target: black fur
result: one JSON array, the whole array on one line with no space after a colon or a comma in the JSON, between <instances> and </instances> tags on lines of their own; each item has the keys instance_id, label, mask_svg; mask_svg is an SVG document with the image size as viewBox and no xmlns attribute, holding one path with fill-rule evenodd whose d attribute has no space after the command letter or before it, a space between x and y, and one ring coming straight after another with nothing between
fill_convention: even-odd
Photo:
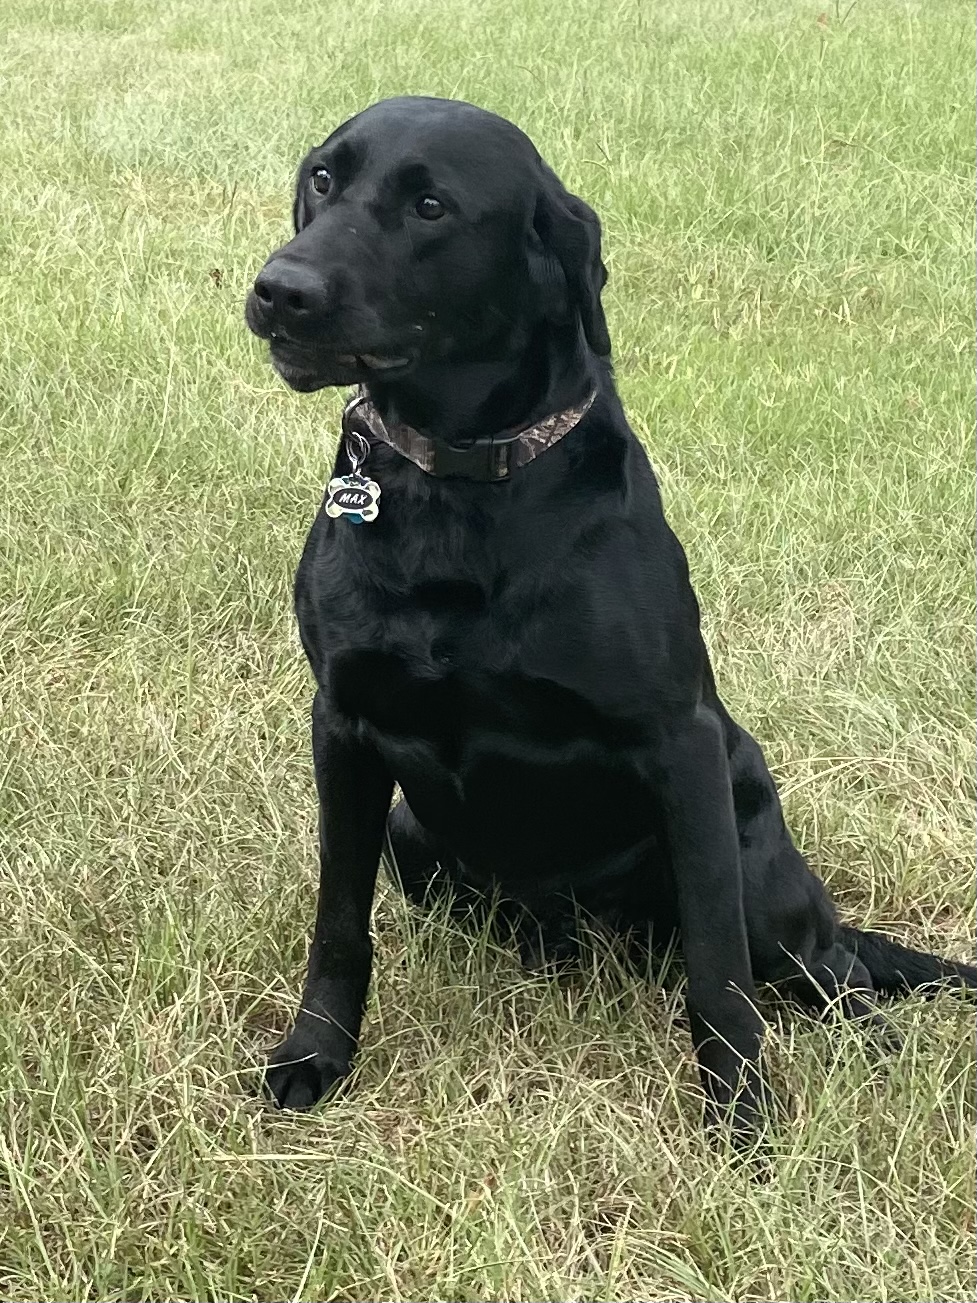
<instances>
[{"instance_id":1,"label":"black fur","mask_svg":"<svg viewBox=\"0 0 977 1303\"><path fill-rule=\"evenodd\" d=\"M403 98L375 106L343 125L304 161L297 180L295 238L267 261L248 300L247 318L286 380L298 389L363 382L382 413L455 444L531 422L598 392L590 412L566 439L500 484L432 478L386 446L375 447L366 469L383 487L379 520L363 526L317 516L299 567L294 594L302 640L318 685L311 724L320 809L321 884L306 987L293 1032L271 1058L266 1084L283 1107L309 1107L349 1074L373 959L368 926L384 836L405 891L420 904L442 894L467 911L501 892L532 961L573 954L577 910L617 933L680 934L688 976L688 1011L711 1115L731 1110L735 1128L749 1132L763 1089L755 983L776 983L812 1006L870 1015L874 996L943 980L977 988L977 969L905 949L881 937L840 926L829 898L792 843L759 745L728 715L715 689L684 552L665 520L654 472L626 421L613 382L600 292L605 282L597 217L565 189L516 127L471 105ZM418 214L424 195L444 205L437 221ZM395 782L406 799L388 816Z\"/></svg>"}]
</instances>

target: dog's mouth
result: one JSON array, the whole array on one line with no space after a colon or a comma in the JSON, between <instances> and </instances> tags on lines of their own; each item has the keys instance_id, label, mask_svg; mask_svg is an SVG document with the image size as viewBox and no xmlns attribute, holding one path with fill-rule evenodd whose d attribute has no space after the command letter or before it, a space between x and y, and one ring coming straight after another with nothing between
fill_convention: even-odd
<instances>
[{"instance_id":1,"label":"dog's mouth","mask_svg":"<svg viewBox=\"0 0 977 1303\"><path fill-rule=\"evenodd\" d=\"M269 341L272 364L283 380L292 388L300 392L310 392L325 387L364 383L373 377L391 378L404 373L412 367L415 359L409 355L370 353L324 353L308 354L296 352L273 335Z\"/></svg>"},{"instance_id":2,"label":"dog's mouth","mask_svg":"<svg viewBox=\"0 0 977 1303\"><path fill-rule=\"evenodd\" d=\"M336 360L343 364L358 365L368 370L386 373L400 369L410 364L410 358L402 356L381 356L370 353L364 353L357 355L339 355Z\"/></svg>"}]
</instances>

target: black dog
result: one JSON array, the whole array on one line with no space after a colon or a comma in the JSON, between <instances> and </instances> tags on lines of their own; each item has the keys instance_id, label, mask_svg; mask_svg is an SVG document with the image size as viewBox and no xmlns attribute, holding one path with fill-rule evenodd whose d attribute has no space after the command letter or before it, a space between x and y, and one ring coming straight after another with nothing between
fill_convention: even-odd
<instances>
[{"instance_id":1,"label":"black dog","mask_svg":"<svg viewBox=\"0 0 977 1303\"><path fill-rule=\"evenodd\" d=\"M904 948L887 938L840 925L825 890L793 845L762 752L718 699L684 553L665 520L655 476L622 411L612 380L598 220L587 205L566 191L524 134L501 118L459 102L404 98L377 104L341 126L300 167L294 209L295 237L266 262L247 301L247 324L269 344L275 367L293 389L360 385L325 506L314 523L297 574L295 599L302 640L318 685L312 712L313 755L320 805L320 891L305 992L294 1030L272 1056L265 1082L282 1107L309 1108L349 1073L371 970L370 914L385 832L401 884L420 903L443 891L468 905L500 893L538 933L543 960L572 953L579 913L618 934L679 935L688 975L688 1012L711 1117L729 1111L737 1132L751 1130L763 1089L755 983L776 983L811 1006L870 1016L874 998L945 980L977 989L977 969ZM395 782L406 799L390 810Z\"/></svg>"}]
</instances>

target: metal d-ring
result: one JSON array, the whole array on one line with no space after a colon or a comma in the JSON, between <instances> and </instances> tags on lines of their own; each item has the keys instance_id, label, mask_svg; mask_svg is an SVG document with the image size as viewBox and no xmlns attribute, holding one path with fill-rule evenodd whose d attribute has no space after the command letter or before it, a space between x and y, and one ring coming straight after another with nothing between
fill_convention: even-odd
<instances>
[{"instance_id":1,"label":"metal d-ring","mask_svg":"<svg viewBox=\"0 0 977 1303\"><path fill-rule=\"evenodd\" d=\"M368 401L368 396L361 392L352 398L345 407L342 418L342 427L345 450L351 464L351 472L355 475L368 458L371 450L371 444L365 436L352 427L351 421L358 408Z\"/></svg>"}]
</instances>

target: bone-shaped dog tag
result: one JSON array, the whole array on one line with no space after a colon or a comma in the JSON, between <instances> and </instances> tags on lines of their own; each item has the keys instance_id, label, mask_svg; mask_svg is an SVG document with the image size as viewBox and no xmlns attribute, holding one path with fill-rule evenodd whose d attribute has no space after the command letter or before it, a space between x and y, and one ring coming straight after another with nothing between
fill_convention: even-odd
<instances>
[{"instance_id":1,"label":"bone-shaped dog tag","mask_svg":"<svg viewBox=\"0 0 977 1303\"><path fill-rule=\"evenodd\" d=\"M369 523L376 519L379 513L378 501L381 491L380 486L374 481L355 473L332 479L328 485L324 511L331 519L343 516L354 524Z\"/></svg>"}]
</instances>

